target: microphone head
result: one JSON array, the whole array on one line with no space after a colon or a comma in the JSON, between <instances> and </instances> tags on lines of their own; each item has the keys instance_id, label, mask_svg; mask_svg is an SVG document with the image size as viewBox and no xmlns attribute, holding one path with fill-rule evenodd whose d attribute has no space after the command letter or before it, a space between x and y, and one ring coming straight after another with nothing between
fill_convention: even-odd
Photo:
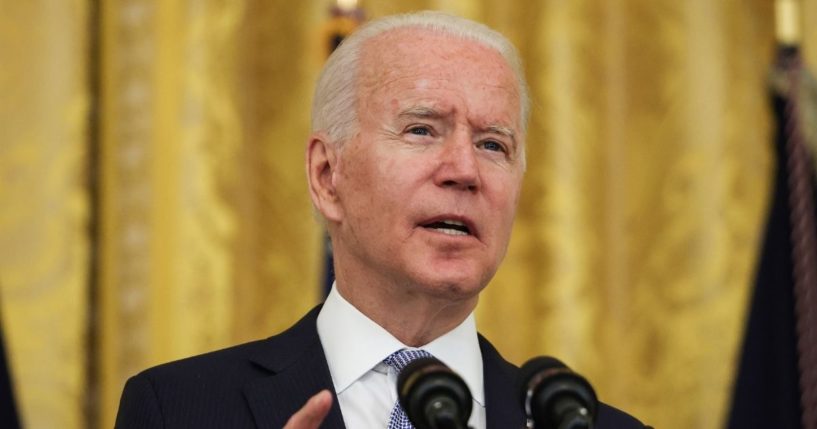
<instances>
[{"instance_id":1,"label":"microphone head","mask_svg":"<svg viewBox=\"0 0 817 429\"><path fill-rule=\"evenodd\" d=\"M538 357L530 360L523 365L520 371L519 395L527 416L533 421L535 428L544 429L561 427L572 428L592 428L595 421L598 402L596 395L591 385L585 378L569 369L564 363L552 357Z\"/></svg>"},{"instance_id":2,"label":"microphone head","mask_svg":"<svg viewBox=\"0 0 817 429\"><path fill-rule=\"evenodd\" d=\"M434 429L440 427L466 427L472 411L472 397L469 389L463 379L438 359L431 357L417 359L405 366L398 376L397 385L398 399L412 424L418 429Z\"/></svg>"}]
</instances>

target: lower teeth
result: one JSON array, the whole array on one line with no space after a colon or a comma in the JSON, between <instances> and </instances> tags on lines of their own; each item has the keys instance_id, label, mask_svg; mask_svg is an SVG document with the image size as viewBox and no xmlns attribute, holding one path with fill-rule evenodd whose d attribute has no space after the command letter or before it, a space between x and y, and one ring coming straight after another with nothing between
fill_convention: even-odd
<instances>
[{"instance_id":1,"label":"lower teeth","mask_svg":"<svg viewBox=\"0 0 817 429\"><path fill-rule=\"evenodd\" d=\"M454 229L444 228L437 228L436 230L444 233L450 235L454 235L463 236L468 235L466 232Z\"/></svg>"}]
</instances>

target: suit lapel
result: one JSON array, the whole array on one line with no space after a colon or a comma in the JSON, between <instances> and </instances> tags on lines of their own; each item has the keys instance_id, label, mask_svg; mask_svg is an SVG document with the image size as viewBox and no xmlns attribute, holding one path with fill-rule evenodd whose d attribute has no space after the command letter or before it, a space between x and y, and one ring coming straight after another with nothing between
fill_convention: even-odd
<instances>
[{"instance_id":1,"label":"suit lapel","mask_svg":"<svg viewBox=\"0 0 817 429\"><path fill-rule=\"evenodd\" d=\"M321 429L345 429L342 417L326 360L317 332L316 321L321 306L317 306L295 325L283 333L267 340L262 351L251 358L252 362L271 374L246 384L244 394L259 429L281 429L291 416L305 404L310 397L323 389L328 389L333 394L333 405ZM486 406L486 429L511 429L524 427L526 421L514 387L514 383L518 368L503 359L492 345L480 334L479 342L483 360Z\"/></svg>"},{"instance_id":2,"label":"suit lapel","mask_svg":"<svg viewBox=\"0 0 817 429\"><path fill-rule=\"evenodd\" d=\"M262 351L251 358L254 363L270 372L268 376L252 381L244 387L244 394L259 429L281 429L289 418L305 404L309 398L323 389L328 389L333 395L333 405L321 429L341 429L345 428L324 353L317 334L316 321L320 306L314 309L290 329L277 336L270 338Z\"/></svg>"},{"instance_id":3,"label":"suit lapel","mask_svg":"<svg viewBox=\"0 0 817 429\"><path fill-rule=\"evenodd\" d=\"M483 364L486 406L486 429L512 429L525 427L526 421L514 384L518 368L503 359L496 350L485 338L480 335L479 340L483 360Z\"/></svg>"}]
</instances>

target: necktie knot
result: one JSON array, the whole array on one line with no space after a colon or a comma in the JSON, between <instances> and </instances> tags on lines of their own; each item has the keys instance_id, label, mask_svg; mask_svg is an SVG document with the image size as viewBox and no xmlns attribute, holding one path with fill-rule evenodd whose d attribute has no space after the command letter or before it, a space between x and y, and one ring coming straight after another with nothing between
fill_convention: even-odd
<instances>
[{"instance_id":1,"label":"necktie knot","mask_svg":"<svg viewBox=\"0 0 817 429\"><path fill-rule=\"evenodd\" d=\"M411 362L417 359L429 357L433 356L425 350L415 349L402 349L393 353L384 359L383 362L393 368L399 373L406 366Z\"/></svg>"}]
</instances>

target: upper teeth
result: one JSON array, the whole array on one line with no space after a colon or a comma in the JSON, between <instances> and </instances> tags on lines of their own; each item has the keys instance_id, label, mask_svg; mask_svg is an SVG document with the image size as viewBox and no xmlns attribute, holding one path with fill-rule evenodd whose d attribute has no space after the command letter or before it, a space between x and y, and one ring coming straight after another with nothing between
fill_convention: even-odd
<instances>
[{"instance_id":1,"label":"upper teeth","mask_svg":"<svg viewBox=\"0 0 817 429\"><path fill-rule=\"evenodd\" d=\"M449 235L469 235L468 228L465 223L457 220L441 220L435 223L439 226L435 227L437 231L442 232ZM449 227L441 227L438 225L445 225Z\"/></svg>"}]
</instances>

